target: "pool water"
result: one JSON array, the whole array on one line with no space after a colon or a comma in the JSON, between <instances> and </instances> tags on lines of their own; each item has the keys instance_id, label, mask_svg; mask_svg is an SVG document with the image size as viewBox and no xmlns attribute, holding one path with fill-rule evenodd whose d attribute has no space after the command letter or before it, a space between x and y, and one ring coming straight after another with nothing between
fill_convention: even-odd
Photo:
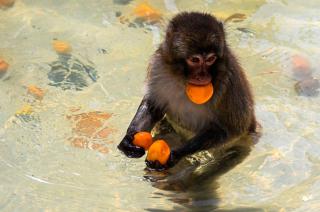
<instances>
[{"instance_id":1,"label":"pool water","mask_svg":"<svg viewBox=\"0 0 320 212\"><path fill-rule=\"evenodd\" d=\"M320 99L316 83L303 94L295 87L306 79L296 74L296 62L309 71L307 75L317 82L320 77L320 2L316 0L262 0L250 1L230 0L226 1L206 0L193 1L173 0L154 1L138 0L95 0L91 1L77 0L64 1L18 0L11 6L0 6L0 59L9 64L9 69L0 73L0 211L186 211L313 211L318 211L320 207ZM148 60L163 38L166 23L176 12L193 10L209 12L226 21L225 26L228 41L246 72L255 95L257 119L263 127L262 135L256 143L248 143L236 157L226 157L225 163L213 169L210 162L195 169L194 167L159 173L146 171L144 159L128 159L115 148L122 138L142 98L144 81ZM72 48L69 54L58 54L51 45L56 40L67 42ZM140 9L147 4L154 9L148 19L142 18Z\"/></svg>"}]
</instances>

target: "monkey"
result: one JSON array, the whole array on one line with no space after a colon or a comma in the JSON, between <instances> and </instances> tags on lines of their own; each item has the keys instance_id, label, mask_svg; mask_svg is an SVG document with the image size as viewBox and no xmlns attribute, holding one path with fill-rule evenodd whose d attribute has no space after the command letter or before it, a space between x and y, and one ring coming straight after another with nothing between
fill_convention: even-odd
<instances>
[{"instance_id":1,"label":"monkey","mask_svg":"<svg viewBox=\"0 0 320 212\"><path fill-rule=\"evenodd\" d=\"M181 12L172 18L167 27L164 40L152 56L149 63L146 80L146 92L135 115L128 128L126 134L118 146L119 150L123 152L127 157L134 158L142 157L146 152L143 148L133 145L132 141L135 133L142 131L151 131L158 122L165 119L173 126L177 126L190 134L189 139L179 147L172 149L167 163L163 166L157 162L146 161L147 167L158 170L171 168L183 158L194 153L222 146L232 139L246 133L255 133L257 124L254 109L254 103L252 91L243 69L227 43L223 23L208 13L194 12ZM206 85L210 83L214 86L214 93L208 101L202 104L196 104L188 99L185 90L188 83L196 85Z\"/></svg>"}]
</instances>

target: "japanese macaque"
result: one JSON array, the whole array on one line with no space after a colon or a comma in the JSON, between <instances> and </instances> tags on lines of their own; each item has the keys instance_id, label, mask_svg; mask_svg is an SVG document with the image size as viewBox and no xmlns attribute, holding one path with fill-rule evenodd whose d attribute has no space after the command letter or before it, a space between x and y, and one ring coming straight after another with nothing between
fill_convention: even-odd
<instances>
[{"instance_id":1,"label":"japanese macaque","mask_svg":"<svg viewBox=\"0 0 320 212\"><path fill-rule=\"evenodd\" d=\"M248 82L244 73L236 58L229 48L226 42L223 24L211 15L197 12L184 12L175 16L170 22L167 29L165 38L150 60L146 82L146 93L134 117L129 126L126 134L118 147L127 157L138 158L144 155L145 150L132 144L135 133L143 131L151 131L158 122L164 119L171 123L174 129L182 129L191 135L184 144L172 150L167 164L163 165L156 162L147 162L148 167L156 169L163 169L172 167L182 158L197 152L211 148L217 148L225 144L231 139L256 130L256 121L254 111L254 103ZM205 103L199 104L192 102L186 93L186 88L188 84L199 86L212 85L214 89L213 95Z\"/></svg>"}]
</instances>

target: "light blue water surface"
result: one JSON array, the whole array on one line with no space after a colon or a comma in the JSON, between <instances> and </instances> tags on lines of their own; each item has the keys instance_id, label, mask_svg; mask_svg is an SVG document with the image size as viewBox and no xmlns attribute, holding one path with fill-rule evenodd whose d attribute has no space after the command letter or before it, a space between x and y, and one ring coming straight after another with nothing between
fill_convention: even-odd
<instances>
[{"instance_id":1,"label":"light blue water surface","mask_svg":"<svg viewBox=\"0 0 320 212\"><path fill-rule=\"evenodd\" d=\"M155 23L137 22L133 11L138 5L146 1L131 0L58 1L22 0L16 2L12 8L0 9L0 57L10 64L9 71L0 77L0 211L186 211L190 210L249 211L320 211L320 96L309 97L298 95L293 88L297 81L293 74L292 57L298 55L308 61L314 78L320 79L320 0L288 0L242 1L238 0L218 1L213 0L185 1L179 0L149 1L150 5L160 13L162 18ZM137 108L143 94L143 83L148 60L162 39L167 21L176 13L185 10L205 11L214 14L223 21L235 13L237 18L229 20L225 25L229 45L234 50L246 72L255 94L257 118L263 127L262 136L247 157L239 164L224 174L199 183L198 190L167 191L145 179L144 158L135 160L124 157L116 148ZM88 148L78 148L72 145L69 138L75 136L74 126L67 117L71 114L102 111L112 115L104 124L112 130L106 139L88 138ZM54 61L61 63L81 66L69 83L53 86L48 74ZM63 60L56 54L51 45L53 38L69 42L72 47L72 58ZM41 102L26 92L28 85L36 85L46 92ZM108 154L94 149L95 142L101 142ZM15 114L24 107L33 109L21 117ZM82 79L87 82L82 88L71 82ZM90 66L94 72L84 72L83 64Z\"/></svg>"}]
</instances>

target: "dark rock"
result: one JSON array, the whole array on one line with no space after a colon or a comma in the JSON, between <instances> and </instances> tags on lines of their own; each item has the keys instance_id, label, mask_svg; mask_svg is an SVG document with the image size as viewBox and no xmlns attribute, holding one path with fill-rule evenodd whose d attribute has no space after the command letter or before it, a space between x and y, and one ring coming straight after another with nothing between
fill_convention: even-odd
<instances>
[{"instance_id":1,"label":"dark rock","mask_svg":"<svg viewBox=\"0 0 320 212\"><path fill-rule=\"evenodd\" d=\"M318 79L310 78L308 79L307 79L297 82L294 87L295 87L295 91L299 94L297 95L308 96L317 96L319 93L318 89L320 88L320 83Z\"/></svg>"},{"instance_id":2,"label":"dark rock","mask_svg":"<svg viewBox=\"0 0 320 212\"><path fill-rule=\"evenodd\" d=\"M125 5L130 3L132 0L113 0L113 3L121 5Z\"/></svg>"},{"instance_id":3,"label":"dark rock","mask_svg":"<svg viewBox=\"0 0 320 212\"><path fill-rule=\"evenodd\" d=\"M98 77L95 69L91 65L85 64L78 59L70 55L64 55L60 54L58 60L51 63L51 69L48 74L48 78L51 82L48 85L60 87L64 90L68 89L81 90L85 87L89 86L91 83L96 82Z\"/></svg>"}]
</instances>

